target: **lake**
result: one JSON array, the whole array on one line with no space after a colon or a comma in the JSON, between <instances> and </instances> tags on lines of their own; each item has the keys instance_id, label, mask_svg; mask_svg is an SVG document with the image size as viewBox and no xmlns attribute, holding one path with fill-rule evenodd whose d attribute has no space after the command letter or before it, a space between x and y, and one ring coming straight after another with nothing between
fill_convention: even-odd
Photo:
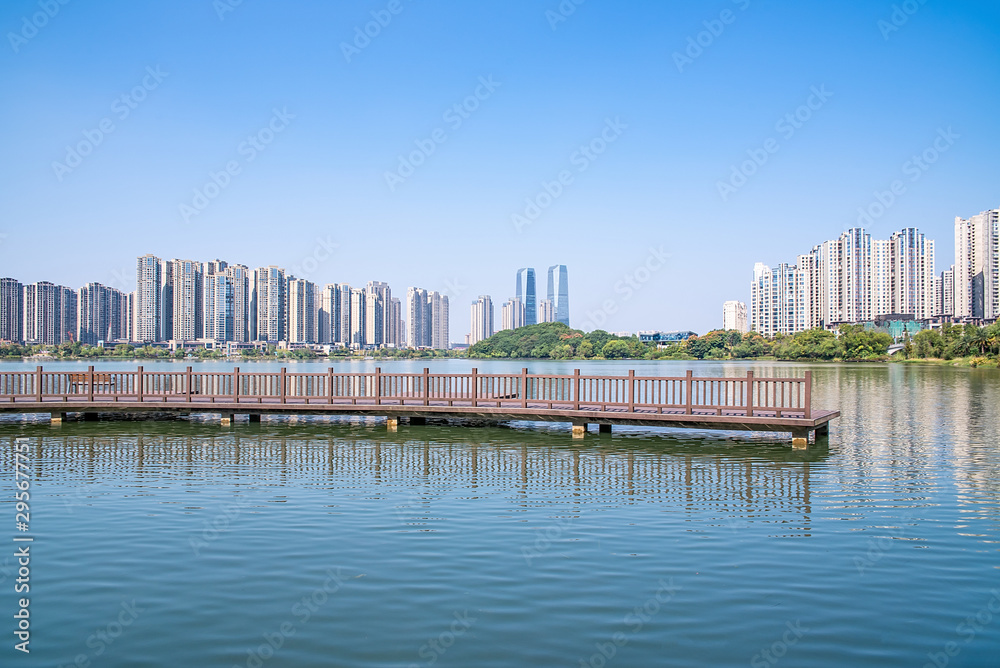
<instances>
[{"instance_id":1,"label":"lake","mask_svg":"<svg viewBox=\"0 0 1000 668\"><path fill-rule=\"evenodd\" d=\"M451 372L529 370L534 373L620 374L633 367L639 375L718 375L798 376L813 370L813 407L840 409L827 442L793 451L785 435L622 428L573 441L568 425L513 423L499 426L403 425L391 434L380 419L289 417L223 428L215 415L171 420L68 421L58 428L39 417L0 416L7 549L0 553L0 584L7 631L0 656L2 666L641 666L998 666L1000 658L1000 370L900 364L790 364L770 362L514 362L457 360L336 362L337 369ZM14 594L18 573L15 516L15 450L20 444L30 479L30 594ZM14 650L13 618L22 596L30 596L30 656ZM170 366L231 371L233 363L143 362L147 369ZM326 362L283 364L297 371L326 369ZM240 363L241 369L277 370L282 363ZM45 368L87 368L88 362L46 362ZM135 362L99 362L101 369L133 369ZM2 362L0 369L34 368L35 363Z\"/></svg>"}]
</instances>

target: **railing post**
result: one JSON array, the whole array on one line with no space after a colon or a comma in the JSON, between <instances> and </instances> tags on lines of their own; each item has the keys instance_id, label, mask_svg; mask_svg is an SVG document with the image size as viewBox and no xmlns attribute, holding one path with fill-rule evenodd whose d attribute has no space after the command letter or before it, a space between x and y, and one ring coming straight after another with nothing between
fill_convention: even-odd
<instances>
[{"instance_id":1,"label":"railing post","mask_svg":"<svg viewBox=\"0 0 1000 668\"><path fill-rule=\"evenodd\" d=\"M94 370L94 366L88 366L88 401L93 403L94 395L94 383L95 377Z\"/></svg>"},{"instance_id":2,"label":"railing post","mask_svg":"<svg viewBox=\"0 0 1000 668\"><path fill-rule=\"evenodd\" d=\"M573 390L574 394L574 400L573 404L574 410L580 410L580 369L574 369L574 386Z\"/></svg>"},{"instance_id":3,"label":"railing post","mask_svg":"<svg viewBox=\"0 0 1000 668\"><path fill-rule=\"evenodd\" d=\"M478 381L478 372L476 368L472 368L471 373L471 389L470 387L472 407L477 407Z\"/></svg>"},{"instance_id":4,"label":"railing post","mask_svg":"<svg viewBox=\"0 0 1000 668\"><path fill-rule=\"evenodd\" d=\"M328 388L327 395L328 393L328 403L331 404L333 403L334 391L334 371L332 367L328 367L328 376L327 378Z\"/></svg>"},{"instance_id":5,"label":"railing post","mask_svg":"<svg viewBox=\"0 0 1000 668\"><path fill-rule=\"evenodd\" d=\"M429 381L429 368L423 368L423 394L424 398L423 403L424 407L429 405L430 392Z\"/></svg>"},{"instance_id":6,"label":"railing post","mask_svg":"<svg viewBox=\"0 0 1000 668\"><path fill-rule=\"evenodd\" d=\"M747 417L753 417L754 406L753 401L753 395L754 373L753 371L748 371L747 374Z\"/></svg>"},{"instance_id":7,"label":"railing post","mask_svg":"<svg viewBox=\"0 0 1000 668\"><path fill-rule=\"evenodd\" d=\"M138 365L136 375L136 394L138 403L143 401L143 367Z\"/></svg>"},{"instance_id":8,"label":"railing post","mask_svg":"<svg viewBox=\"0 0 1000 668\"><path fill-rule=\"evenodd\" d=\"M192 383L192 367L188 366L186 370L186 388L187 400L189 404L192 399L193 392Z\"/></svg>"},{"instance_id":9,"label":"railing post","mask_svg":"<svg viewBox=\"0 0 1000 668\"><path fill-rule=\"evenodd\" d=\"M287 371L285 367L280 367L279 384L279 391L280 403L285 405L286 401L286 377Z\"/></svg>"},{"instance_id":10,"label":"railing post","mask_svg":"<svg viewBox=\"0 0 1000 668\"><path fill-rule=\"evenodd\" d=\"M627 391L628 409L630 413L635 412L635 370L630 369L628 373L628 384Z\"/></svg>"},{"instance_id":11,"label":"railing post","mask_svg":"<svg viewBox=\"0 0 1000 668\"><path fill-rule=\"evenodd\" d=\"M42 391L43 367L40 365L36 367L35 390L35 398L37 402L42 402Z\"/></svg>"},{"instance_id":12,"label":"railing post","mask_svg":"<svg viewBox=\"0 0 1000 668\"><path fill-rule=\"evenodd\" d=\"M374 378L374 388L375 404L380 406L381 392L381 371L380 367L376 367Z\"/></svg>"},{"instance_id":13,"label":"railing post","mask_svg":"<svg viewBox=\"0 0 1000 668\"><path fill-rule=\"evenodd\" d=\"M693 397L692 393L693 389L693 370L688 370L686 373L685 385L686 405L685 413L689 415L692 414Z\"/></svg>"},{"instance_id":14,"label":"railing post","mask_svg":"<svg viewBox=\"0 0 1000 668\"><path fill-rule=\"evenodd\" d=\"M523 367L521 375L521 401L522 408L527 408L528 398L528 369Z\"/></svg>"},{"instance_id":15,"label":"railing post","mask_svg":"<svg viewBox=\"0 0 1000 668\"><path fill-rule=\"evenodd\" d=\"M804 417L807 419L811 419L811 395L812 373L809 369L805 373L805 389L804 412Z\"/></svg>"},{"instance_id":16,"label":"railing post","mask_svg":"<svg viewBox=\"0 0 1000 668\"><path fill-rule=\"evenodd\" d=\"M239 367L235 367L232 376L232 380L233 388L232 392L233 396L233 402L238 404L239 400Z\"/></svg>"}]
</instances>

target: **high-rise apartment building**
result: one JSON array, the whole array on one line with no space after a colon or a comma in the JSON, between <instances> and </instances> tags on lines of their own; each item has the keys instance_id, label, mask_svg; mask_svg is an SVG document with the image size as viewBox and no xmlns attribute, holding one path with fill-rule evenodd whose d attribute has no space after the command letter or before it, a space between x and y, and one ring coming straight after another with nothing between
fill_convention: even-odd
<instances>
[{"instance_id":1,"label":"high-rise apartment building","mask_svg":"<svg viewBox=\"0 0 1000 668\"><path fill-rule=\"evenodd\" d=\"M159 338L156 340L165 341L170 340L173 336L173 277L174 265L173 260L162 260L161 266L160 304L161 306L160 329Z\"/></svg>"},{"instance_id":2,"label":"high-rise apartment building","mask_svg":"<svg viewBox=\"0 0 1000 668\"><path fill-rule=\"evenodd\" d=\"M316 294L316 286L311 282L305 279L289 278L288 283L287 301L288 317L288 342L309 344L316 343L318 326L317 319L318 311L315 298Z\"/></svg>"},{"instance_id":3,"label":"high-rise apartment building","mask_svg":"<svg viewBox=\"0 0 1000 668\"><path fill-rule=\"evenodd\" d=\"M933 312L933 316L954 316L955 308L955 268L953 264L949 269L942 272L939 276L935 278L935 308Z\"/></svg>"},{"instance_id":4,"label":"high-rise apartment building","mask_svg":"<svg viewBox=\"0 0 1000 668\"><path fill-rule=\"evenodd\" d=\"M77 293L71 289L63 286L57 286L46 281L22 286L22 320L24 331L24 340L26 344L57 345L75 339L77 327L78 308Z\"/></svg>"},{"instance_id":5,"label":"high-rise apartment building","mask_svg":"<svg viewBox=\"0 0 1000 668\"><path fill-rule=\"evenodd\" d=\"M391 291L390 287L387 283L378 281L370 281L365 288L366 328L365 338L367 344L379 348L395 343L394 338L392 318Z\"/></svg>"},{"instance_id":6,"label":"high-rise apartment building","mask_svg":"<svg viewBox=\"0 0 1000 668\"><path fill-rule=\"evenodd\" d=\"M170 262L172 268L168 275L172 304L172 339L176 341L193 341L204 336L203 282L202 263L190 260L181 260L175 259Z\"/></svg>"},{"instance_id":7,"label":"high-rise apartment building","mask_svg":"<svg viewBox=\"0 0 1000 668\"><path fill-rule=\"evenodd\" d=\"M759 263L755 267L749 318L751 328L759 332L790 333L845 322L866 322L883 315L898 314L922 318L930 317L934 308L934 243L913 227L894 233L889 240L874 240L862 227L845 231L838 239L827 241L813 248L811 253L799 256L795 265L781 265L774 271Z\"/></svg>"},{"instance_id":8,"label":"high-rise apartment building","mask_svg":"<svg viewBox=\"0 0 1000 668\"><path fill-rule=\"evenodd\" d=\"M351 329L351 287L346 284L328 284L321 290L318 332L319 331L319 343L349 345Z\"/></svg>"},{"instance_id":9,"label":"high-rise apartment building","mask_svg":"<svg viewBox=\"0 0 1000 668\"><path fill-rule=\"evenodd\" d=\"M407 308L408 312L407 325L407 345L413 348L431 347L432 337L430 333L432 328L431 323L431 315L428 303L428 294L426 290L419 288L409 287L407 291Z\"/></svg>"},{"instance_id":10,"label":"high-rise apartment building","mask_svg":"<svg viewBox=\"0 0 1000 668\"><path fill-rule=\"evenodd\" d=\"M430 320L429 326L430 336L430 346L435 349L446 350L450 348L450 309L448 296L433 291L428 293L428 297Z\"/></svg>"},{"instance_id":11,"label":"high-rise apartment building","mask_svg":"<svg viewBox=\"0 0 1000 668\"><path fill-rule=\"evenodd\" d=\"M235 326L235 310L234 287L233 278L222 271L203 276L203 287L204 291L203 302L203 337L221 343L235 340L234 334Z\"/></svg>"},{"instance_id":12,"label":"high-rise apartment building","mask_svg":"<svg viewBox=\"0 0 1000 668\"><path fill-rule=\"evenodd\" d=\"M955 217L955 260L954 275L955 295L954 316L993 319L1000 316L1000 209L992 209L966 219Z\"/></svg>"},{"instance_id":13,"label":"high-rise apartment building","mask_svg":"<svg viewBox=\"0 0 1000 668\"><path fill-rule=\"evenodd\" d=\"M391 316L390 320L392 329L392 340L397 348L405 347L406 342L402 312L402 306L400 298L392 297L390 305L391 309Z\"/></svg>"},{"instance_id":14,"label":"high-rise apartment building","mask_svg":"<svg viewBox=\"0 0 1000 668\"><path fill-rule=\"evenodd\" d=\"M537 324L537 312L536 291L535 272L533 268L522 268L517 271L515 291L515 297L521 300L525 308L525 325L532 325Z\"/></svg>"},{"instance_id":15,"label":"high-rise apartment building","mask_svg":"<svg viewBox=\"0 0 1000 668\"><path fill-rule=\"evenodd\" d=\"M471 319L470 336L469 341L471 345L491 337L494 333L494 313L492 300L490 296L486 295L481 295L476 302L473 302L471 306Z\"/></svg>"},{"instance_id":16,"label":"high-rise apartment building","mask_svg":"<svg viewBox=\"0 0 1000 668\"><path fill-rule=\"evenodd\" d=\"M726 301L723 305L723 330L735 330L745 334L748 330L747 307L745 303L740 301Z\"/></svg>"},{"instance_id":17,"label":"high-rise apartment building","mask_svg":"<svg viewBox=\"0 0 1000 668\"><path fill-rule=\"evenodd\" d=\"M806 273L794 265L780 264L773 270L762 263L756 263L754 269L754 277L751 288L750 328L766 336L772 336L778 333L792 333L808 329L806 323L809 310L808 299L808 281Z\"/></svg>"},{"instance_id":18,"label":"high-rise apartment building","mask_svg":"<svg viewBox=\"0 0 1000 668\"><path fill-rule=\"evenodd\" d=\"M889 314L910 314L916 319L924 319L932 317L934 308L935 246L934 241L926 239L924 235L914 228L907 228L892 234L890 241L891 282L890 287L890 307ZM885 315L877 311L873 315Z\"/></svg>"},{"instance_id":19,"label":"high-rise apartment building","mask_svg":"<svg viewBox=\"0 0 1000 668\"><path fill-rule=\"evenodd\" d=\"M232 289L233 313L233 324L232 341L243 343L251 341L250 331L251 307L251 284L252 276L250 271L246 266L238 264L226 266L224 270Z\"/></svg>"},{"instance_id":20,"label":"high-rise apartment building","mask_svg":"<svg viewBox=\"0 0 1000 668\"><path fill-rule=\"evenodd\" d=\"M287 321L286 302L286 281L284 269L274 266L257 268L254 272L254 289L251 301L251 317L254 324L252 333L253 340L276 343L287 339L286 332Z\"/></svg>"},{"instance_id":21,"label":"high-rise apartment building","mask_svg":"<svg viewBox=\"0 0 1000 668\"><path fill-rule=\"evenodd\" d=\"M561 322L569 326L568 271L566 265L553 265L548 268L547 299L551 304L554 311L553 321Z\"/></svg>"},{"instance_id":22,"label":"high-rise apartment building","mask_svg":"<svg viewBox=\"0 0 1000 668\"><path fill-rule=\"evenodd\" d=\"M366 293L364 289L352 289L350 297L350 311L351 325L349 346L353 348L364 348L368 343L366 337L368 329L366 320L367 318L367 312Z\"/></svg>"},{"instance_id":23,"label":"high-rise apartment building","mask_svg":"<svg viewBox=\"0 0 1000 668\"><path fill-rule=\"evenodd\" d=\"M407 305L408 317L406 323L406 345L413 348L430 348L446 350L450 347L450 309L448 296L437 292L413 287L407 289Z\"/></svg>"},{"instance_id":24,"label":"high-rise apartment building","mask_svg":"<svg viewBox=\"0 0 1000 668\"><path fill-rule=\"evenodd\" d=\"M163 340L163 322L164 310L162 301L164 288L163 281L163 264L158 257L148 254L137 258L136 285L133 313L133 328L132 339L138 343L150 343Z\"/></svg>"},{"instance_id":25,"label":"high-rise apartment building","mask_svg":"<svg viewBox=\"0 0 1000 668\"><path fill-rule=\"evenodd\" d=\"M524 326L524 306L520 299L516 298L512 298L502 305L501 310L501 330L512 330Z\"/></svg>"},{"instance_id":26,"label":"high-rise apartment building","mask_svg":"<svg viewBox=\"0 0 1000 668\"><path fill-rule=\"evenodd\" d=\"M13 342L23 342L23 327L22 323L23 311L22 301L23 297L23 285L14 278L0 278L0 341Z\"/></svg>"},{"instance_id":27,"label":"high-rise apartment building","mask_svg":"<svg viewBox=\"0 0 1000 668\"><path fill-rule=\"evenodd\" d=\"M555 322L555 309L553 301L549 299L545 299L539 303L538 312L538 322L540 323Z\"/></svg>"},{"instance_id":28,"label":"high-rise apartment building","mask_svg":"<svg viewBox=\"0 0 1000 668\"><path fill-rule=\"evenodd\" d=\"M90 283L79 289L77 297L77 323L76 332L77 340L87 345L96 345L101 341L107 342L129 338L129 320L128 295L116 289L97 283Z\"/></svg>"}]
</instances>

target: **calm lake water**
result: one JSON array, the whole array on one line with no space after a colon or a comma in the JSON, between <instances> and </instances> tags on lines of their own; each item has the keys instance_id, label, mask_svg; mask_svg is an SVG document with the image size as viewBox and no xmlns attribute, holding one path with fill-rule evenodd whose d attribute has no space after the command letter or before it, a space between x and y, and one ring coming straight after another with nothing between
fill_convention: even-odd
<instances>
[{"instance_id":1,"label":"calm lake water","mask_svg":"<svg viewBox=\"0 0 1000 668\"><path fill-rule=\"evenodd\" d=\"M222 428L215 415L168 421L69 422L53 428L39 418L0 416L0 457L5 472L1 508L8 548L0 552L0 596L4 626L1 666L915 666L1000 666L1000 371L906 365L791 365L775 363L527 363L533 373L619 373L634 367L640 375L745 375L797 375L814 370L814 407L841 409L827 444L792 451L785 435L623 429L574 441L567 425L405 426L390 434L379 420L286 418ZM15 578L14 443L27 437L31 478L31 656L14 651ZM463 371L474 365L465 359L431 362L434 372ZM481 371L521 369L522 362L478 362ZM385 370L421 370L428 362L378 364ZM376 362L342 362L337 368L373 369ZM195 367L231 370L232 364L208 363ZM135 368L133 363L108 363L104 368ZM1 371L35 364L1 363ZM295 370L326 366L294 363Z\"/></svg>"}]
</instances>

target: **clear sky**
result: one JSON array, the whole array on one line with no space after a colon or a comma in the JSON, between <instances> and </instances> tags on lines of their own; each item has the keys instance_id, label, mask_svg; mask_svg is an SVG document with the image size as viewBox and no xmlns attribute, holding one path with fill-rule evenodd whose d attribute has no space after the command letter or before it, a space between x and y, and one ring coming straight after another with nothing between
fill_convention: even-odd
<instances>
[{"instance_id":1,"label":"clear sky","mask_svg":"<svg viewBox=\"0 0 1000 668\"><path fill-rule=\"evenodd\" d=\"M454 342L469 330L469 302L489 293L497 306L513 294L516 269L534 266L542 293L547 265L568 265L572 324L614 330L691 329L700 332L720 326L724 299L748 300L753 264L786 262L857 223L859 206L878 214L866 225L878 239L913 225L938 242L938 271L953 261L953 219L1000 206L1000 3L947 0L819 2L744 0L693 2L580 0L352 1L179 0L175 2L7 0L0 5L0 147L0 276L78 286L93 280L131 290L137 254L284 267L319 283L388 281L398 296L412 285L450 293Z\"/></svg>"}]
</instances>

